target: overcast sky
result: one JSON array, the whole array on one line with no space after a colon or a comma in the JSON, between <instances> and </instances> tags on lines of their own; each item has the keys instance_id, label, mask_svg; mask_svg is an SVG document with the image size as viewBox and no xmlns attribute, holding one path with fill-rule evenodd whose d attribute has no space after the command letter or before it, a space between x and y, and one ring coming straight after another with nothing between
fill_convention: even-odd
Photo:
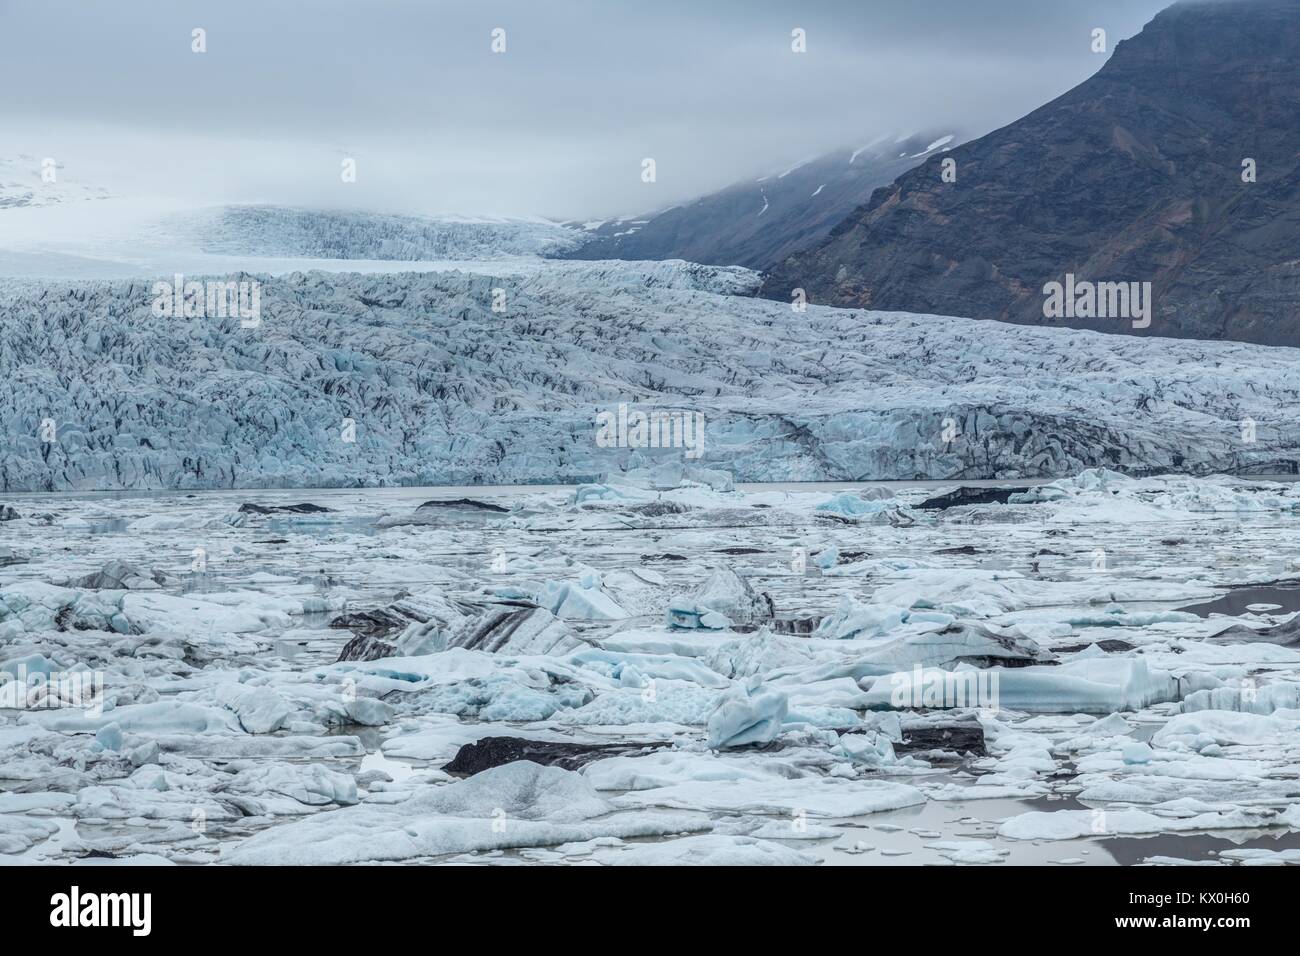
<instances>
[{"instance_id":1,"label":"overcast sky","mask_svg":"<svg viewBox=\"0 0 1300 956\"><path fill-rule=\"evenodd\" d=\"M1139 31L1166 0L480 0L0 0L0 155L55 156L70 178L104 183L119 191L183 195L211 202L261 201L428 212L594 218L654 209L836 148L862 144L884 133L960 130L974 136L1012 121L1092 75L1107 58L1091 51L1092 29L1106 28L1111 45ZM344 157L357 159L357 182L339 181ZM656 159L658 182L641 182L641 160ZM206 29L207 53L191 52L193 28ZM792 29L806 30L807 53L791 52ZM492 29L506 30L506 52L491 52Z\"/></svg>"}]
</instances>

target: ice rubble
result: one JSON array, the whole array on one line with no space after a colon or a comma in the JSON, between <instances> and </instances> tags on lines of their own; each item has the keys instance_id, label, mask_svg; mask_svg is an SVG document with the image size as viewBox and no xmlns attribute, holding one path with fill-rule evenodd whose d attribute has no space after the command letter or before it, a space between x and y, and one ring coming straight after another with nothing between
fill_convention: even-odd
<instances>
[{"instance_id":1,"label":"ice rubble","mask_svg":"<svg viewBox=\"0 0 1300 956\"><path fill-rule=\"evenodd\" d=\"M607 837L629 838L708 830L708 824L691 817L635 813L620 814L575 772L522 761L485 771L471 778L415 794L395 805L361 805L281 826L254 836L222 854L222 861L239 865L348 863L419 858L515 847L550 846Z\"/></svg>"},{"instance_id":2,"label":"ice rubble","mask_svg":"<svg viewBox=\"0 0 1300 956\"><path fill-rule=\"evenodd\" d=\"M827 492L725 490L685 479L669 488L637 488L595 505L559 490L507 496L508 530L439 522L379 528L366 493L336 493L312 526L287 524L269 544L264 515L229 524L230 498L188 498L168 517L201 534L221 572L204 580L188 573L191 540L142 513L146 499L90 504L51 495L6 525L32 530L30 562L0 569L0 676L92 669L105 676L102 710L0 710L0 853L61 862L92 850L189 862L455 860L510 847L550 861L802 861L837 836L845 819L904 814L938 800L990 805L979 846L949 827L915 851L927 859L996 864L1016 839L1115 839L1145 833L1299 828L1288 773L1300 746L1300 650L1275 644L1213 640L1233 620L1265 625L1286 615L1207 619L1170 609L1224 590L1214 549L1233 548L1235 577L1260 582L1285 577L1292 516L1278 485L1082 475L1075 493L1022 504L965 505L907 523L859 526L819 518ZM582 755L575 772L524 762L495 765L457 783L449 770L462 747L492 737L525 742L518 753ZM924 681L932 677L997 679L994 699L926 702ZM1072 794L1089 808L1054 811L1008 812L1000 801ZM1122 572L1098 576L1088 565L1096 541L1106 540ZM772 614L822 618L811 634L776 633ZM930 491L908 488L878 499L909 513ZM621 532L646 503L666 504L650 529ZM792 546L829 556L797 573L788 563ZM680 628L669 611L689 610L713 626ZM1242 523L1252 497L1266 506L1269 521ZM1160 517L1140 520L1122 504L1126 495ZM507 544L507 571L494 570L490 552ZM318 574L286 574L309 555ZM205 834L190 827L196 807L209 823ZM620 616L588 613L607 599ZM1235 506L1196 510L1206 500Z\"/></svg>"}]
</instances>

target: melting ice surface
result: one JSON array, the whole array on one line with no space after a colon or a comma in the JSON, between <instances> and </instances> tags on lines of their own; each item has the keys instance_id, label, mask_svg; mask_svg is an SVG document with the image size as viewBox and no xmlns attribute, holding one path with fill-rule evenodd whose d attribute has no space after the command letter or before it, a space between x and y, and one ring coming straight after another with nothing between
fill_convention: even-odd
<instances>
[{"instance_id":1,"label":"melting ice surface","mask_svg":"<svg viewBox=\"0 0 1300 956\"><path fill-rule=\"evenodd\" d=\"M49 677L41 690L0 709L0 861L9 862L341 863L444 862L956 864L1189 862L1244 865L1300 862L1300 645L1286 636L1293 607L1249 589L1300 587L1300 486L1224 478L1127 478L1101 470L1034 487L999 503L920 508L936 489L912 485L741 486L707 470L673 481L649 472L582 487L14 495L5 501L19 516L0 523L0 672ZM104 681L98 709L57 700L58 676L90 672ZM996 688L992 696L956 701L925 696L936 673L957 687Z\"/></svg>"}]
</instances>

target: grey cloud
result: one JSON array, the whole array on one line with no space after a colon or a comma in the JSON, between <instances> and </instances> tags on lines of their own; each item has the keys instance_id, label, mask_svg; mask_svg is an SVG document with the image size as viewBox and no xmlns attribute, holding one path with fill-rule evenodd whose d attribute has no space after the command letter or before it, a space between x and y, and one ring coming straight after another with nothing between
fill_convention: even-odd
<instances>
[{"instance_id":1,"label":"grey cloud","mask_svg":"<svg viewBox=\"0 0 1300 956\"><path fill-rule=\"evenodd\" d=\"M1092 28L1107 28L1111 44L1138 31L1163 0L1098 0L1085 4L1016 0L903 2L734 0L460 2L304 0L202 2L134 0L130 4L0 0L0 127L9 132L1 148L59 154L69 171L216 201L241 199L400 209L588 218L643 211L883 133L956 128L973 135L1004 124L1080 82L1105 60L1088 49ZM342 154L359 159L357 189L339 190L338 165ZM488 35L495 26L507 29L508 53L492 55ZM640 182L640 160L648 155L658 162L659 182ZM808 54L790 53L790 29L807 30ZM190 30L207 29L208 53L190 52Z\"/></svg>"}]
</instances>

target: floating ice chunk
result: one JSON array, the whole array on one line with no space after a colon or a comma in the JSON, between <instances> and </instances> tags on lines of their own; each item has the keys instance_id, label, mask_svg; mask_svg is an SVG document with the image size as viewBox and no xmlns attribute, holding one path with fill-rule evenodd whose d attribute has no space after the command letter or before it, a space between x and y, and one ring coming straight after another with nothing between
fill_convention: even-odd
<instances>
[{"instance_id":1,"label":"floating ice chunk","mask_svg":"<svg viewBox=\"0 0 1300 956\"><path fill-rule=\"evenodd\" d=\"M568 626L545 608L519 604L504 603L499 605L489 605L477 616L463 621L448 636L446 646L511 655L531 655L558 654L584 645L582 641L570 633ZM398 652L407 656L416 652L404 634L397 644Z\"/></svg>"},{"instance_id":2,"label":"floating ice chunk","mask_svg":"<svg viewBox=\"0 0 1300 956\"><path fill-rule=\"evenodd\" d=\"M728 640L708 652L704 659L709 668L721 675L732 678L747 677L785 668L797 668L811 663L816 656L806 640L772 634L765 626L752 636Z\"/></svg>"},{"instance_id":3,"label":"floating ice chunk","mask_svg":"<svg viewBox=\"0 0 1300 956\"><path fill-rule=\"evenodd\" d=\"M669 626L681 628L705 628L716 629L731 626L749 626L771 620L775 613L773 604L769 595L756 593L749 583L728 567L716 568L698 590L688 597L678 596L672 600L668 614Z\"/></svg>"},{"instance_id":4,"label":"floating ice chunk","mask_svg":"<svg viewBox=\"0 0 1300 956\"><path fill-rule=\"evenodd\" d=\"M1123 744L1121 750L1123 761L1127 764L1149 764L1155 753L1148 744L1138 741L1131 741Z\"/></svg>"},{"instance_id":5,"label":"floating ice chunk","mask_svg":"<svg viewBox=\"0 0 1300 956\"><path fill-rule=\"evenodd\" d=\"M108 751L120 751L123 746L123 738L122 731L119 725L114 722L101 727L95 734L96 744L101 748Z\"/></svg>"},{"instance_id":6,"label":"floating ice chunk","mask_svg":"<svg viewBox=\"0 0 1300 956\"><path fill-rule=\"evenodd\" d=\"M911 609L933 609L960 616L987 617L1036 604L1053 603L1059 599L1060 586L1045 582L1027 580L1017 572L962 568L958 569L916 569L904 572L902 579L883 585L874 592L872 600L876 603Z\"/></svg>"},{"instance_id":7,"label":"floating ice chunk","mask_svg":"<svg viewBox=\"0 0 1300 956\"><path fill-rule=\"evenodd\" d=\"M1270 715L1222 710L1200 710L1173 716L1152 738L1154 744L1164 747L1179 743L1201 751L1205 744L1212 742L1219 745L1237 744L1256 745L1288 740L1300 732L1300 711L1280 710Z\"/></svg>"},{"instance_id":8,"label":"floating ice chunk","mask_svg":"<svg viewBox=\"0 0 1300 956\"><path fill-rule=\"evenodd\" d=\"M996 847L987 841L973 840L959 840L957 841L943 841L926 844L926 848L934 850L946 859L954 863L966 865L987 865L1003 863L1010 849Z\"/></svg>"},{"instance_id":9,"label":"floating ice chunk","mask_svg":"<svg viewBox=\"0 0 1300 956\"><path fill-rule=\"evenodd\" d=\"M152 592L130 591L122 596L122 612L135 632L173 631L184 633L255 633L271 627L288 628L292 622L289 613L269 607L265 610L217 603L211 600L214 595L205 595L203 599ZM245 596L274 603L268 596L247 592Z\"/></svg>"},{"instance_id":10,"label":"floating ice chunk","mask_svg":"<svg viewBox=\"0 0 1300 956\"><path fill-rule=\"evenodd\" d=\"M136 566L127 562L115 559L107 562L101 570L81 578L72 583L76 587L90 589L129 590L156 590L168 584L170 578L161 572Z\"/></svg>"},{"instance_id":11,"label":"floating ice chunk","mask_svg":"<svg viewBox=\"0 0 1300 956\"><path fill-rule=\"evenodd\" d=\"M635 568L627 570L619 570L602 576L601 582L603 590L615 599L618 605L635 615L663 613L668 602L667 582L661 574L649 568Z\"/></svg>"},{"instance_id":12,"label":"floating ice chunk","mask_svg":"<svg viewBox=\"0 0 1300 956\"><path fill-rule=\"evenodd\" d=\"M965 664L981 667L997 665L1022 666L1037 662L1049 662L1055 659L1055 655L1045 652L1032 641L985 625L968 622L959 622L949 626L903 637L865 652L859 657L857 664L858 673L885 673L911 666L930 668L953 668Z\"/></svg>"},{"instance_id":13,"label":"floating ice chunk","mask_svg":"<svg viewBox=\"0 0 1300 956\"><path fill-rule=\"evenodd\" d=\"M58 629L59 623L68 628L82 627L87 629L128 631L130 627L120 613L120 596L111 591L102 595L28 580L0 586L0 640L26 633Z\"/></svg>"},{"instance_id":14,"label":"floating ice chunk","mask_svg":"<svg viewBox=\"0 0 1300 956\"><path fill-rule=\"evenodd\" d=\"M985 706L1036 713L1080 713L1103 714L1140 710L1153 704L1178 699L1179 682L1168 672L1151 668L1140 658L1078 660L1057 666L998 667L983 671L936 672L931 670L895 673L881 678L864 678L862 682L869 695L870 706L883 708L918 700L934 699L934 706L943 706L949 684L975 694L974 704L968 700L957 706ZM944 693L926 695L927 689L937 682ZM987 703L980 701L985 695L993 699Z\"/></svg>"},{"instance_id":15,"label":"floating ice chunk","mask_svg":"<svg viewBox=\"0 0 1300 956\"><path fill-rule=\"evenodd\" d=\"M703 753L675 750L662 750L641 756L615 756L596 761L583 768L583 773L597 790L608 791L644 790L665 787L688 781L753 780L771 780L799 773L792 765L778 759L755 761L739 756L730 756L711 752Z\"/></svg>"},{"instance_id":16,"label":"floating ice chunk","mask_svg":"<svg viewBox=\"0 0 1300 956\"><path fill-rule=\"evenodd\" d=\"M892 742L888 736L874 732L841 735L835 749L854 763L873 769L896 764L897 760Z\"/></svg>"},{"instance_id":17,"label":"floating ice chunk","mask_svg":"<svg viewBox=\"0 0 1300 956\"><path fill-rule=\"evenodd\" d=\"M628 618L628 613L603 591L597 578L589 576L576 583L549 581L536 596L536 603L559 618L586 620L618 620Z\"/></svg>"},{"instance_id":18,"label":"floating ice chunk","mask_svg":"<svg viewBox=\"0 0 1300 956\"><path fill-rule=\"evenodd\" d=\"M675 815L611 814L615 807L603 798L577 773L522 760L486 771L465 780L422 791L396 805L359 804L261 832L235 846L223 849L223 861L235 864L334 864L408 859L513 847L549 846L608 837L631 838L708 830L708 822Z\"/></svg>"},{"instance_id":19,"label":"floating ice chunk","mask_svg":"<svg viewBox=\"0 0 1300 956\"><path fill-rule=\"evenodd\" d=\"M625 472L606 474L603 480L664 491L693 486L703 486L720 493L734 492L734 481L730 472L702 467L680 462L673 461L650 467L636 468Z\"/></svg>"},{"instance_id":20,"label":"floating ice chunk","mask_svg":"<svg viewBox=\"0 0 1300 956\"><path fill-rule=\"evenodd\" d=\"M579 505L589 502L618 502L644 500L650 496L638 493L634 487L621 487L616 485L604 483L591 483L579 485L575 491L573 502Z\"/></svg>"},{"instance_id":21,"label":"floating ice chunk","mask_svg":"<svg viewBox=\"0 0 1300 956\"><path fill-rule=\"evenodd\" d=\"M854 639L871 639L888 636L905 624L913 623L931 625L938 630L956 621L952 615L929 611L914 612L906 608L890 605L860 603L847 595L843 595L835 613L823 619L814 632L814 637L843 640Z\"/></svg>"},{"instance_id":22,"label":"floating ice chunk","mask_svg":"<svg viewBox=\"0 0 1300 956\"><path fill-rule=\"evenodd\" d=\"M667 723L689 726L704 725L715 708L719 694L688 682L656 680L643 688L621 688L604 692L583 706L556 714L556 723L581 726Z\"/></svg>"},{"instance_id":23,"label":"floating ice chunk","mask_svg":"<svg viewBox=\"0 0 1300 956\"><path fill-rule=\"evenodd\" d=\"M788 695L792 709L802 711L807 708L819 706L857 710L867 706L868 696L851 677L833 677L815 680L811 672L800 674L778 675L771 678L770 685L778 687Z\"/></svg>"},{"instance_id":24,"label":"floating ice chunk","mask_svg":"<svg viewBox=\"0 0 1300 956\"><path fill-rule=\"evenodd\" d=\"M816 865L816 858L769 840L743 836L709 834L681 838L667 841L630 843L618 848L597 850L591 858L602 865L623 866L786 866Z\"/></svg>"},{"instance_id":25,"label":"floating ice chunk","mask_svg":"<svg viewBox=\"0 0 1300 956\"><path fill-rule=\"evenodd\" d=\"M346 806L358 803L357 785L353 776L332 770L318 764L296 765L278 763L249 766L241 770L224 787L226 792L243 793L255 797L263 796L269 793L283 795L305 806L314 807L335 804Z\"/></svg>"},{"instance_id":26,"label":"floating ice chunk","mask_svg":"<svg viewBox=\"0 0 1300 956\"><path fill-rule=\"evenodd\" d=\"M399 516L385 515L376 522L376 527L384 529L409 525L423 525L437 527L478 526L494 520L499 520L509 515L510 509L487 502L466 498L451 500L440 499L427 501L418 506L412 514Z\"/></svg>"},{"instance_id":27,"label":"floating ice chunk","mask_svg":"<svg viewBox=\"0 0 1300 956\"><path fill-rule=\"evenodd\" d=\"M707 720L707 745L714 750L758 743L768 743L778 736L788 708L787 695L778 690L763 687L761 678L755 677L739 684L721 696L716 708Z\"/></svg>"},{"instance_id":28,"label":"floating ice chunk","mask_svg":"<svg viewBox=\"0 0 1300 956\"><path fill-rule=\"evenodd\" d=\"M127 530L135 534L171 530L179 530L194 527L199 523L199 519L191 515L176 515L161 513L144 517L131 522L127 525Z\"/></svg>"},{"instance_id":29,"label":"floating ice chunk","mask_svg":"<svg viewBox=\"0 0 1300 956\"><path fill-rule=\"evenodd\" d=\"M1300 865L1300 849L1273 850L1265 848L1245 848L1220 851L1220 859L1232 860L1246 866Z\"/></svg>"},{"instance_id":30,"label":"floating ice chunk","mask_svg":"<svg viewBox=\"0 0 1300 956\"><path fill-rule=\"evenodd\" d=\"M235 713L242 728L248 733L257 734L273 733L285 727L293 713L293 708L273 688L228 682L218 685L214 699Z\"/></svg>"},{"instance_id":31,"label":"floating ice chunk","mask_svg":"<svg viewBox=\"0 0 1300 956\"><path fill-rule=\"evenodd\" d=\"M894 503L878 500L868 500L857 495L846 492L837 495L815 507L815 511L834 514L846 518L857 519L867 516L876 515L895 507Z\"/></svg>"},{"instance_id":32,"label":"floating ice chunk","mask_svg":"<svg viewBox=\"0 0 1300 956\"><path fill-rule=\"evenodd\" d=\"M475 601L451 600L435 591L402 599L382 608L340 615L331 622L331 627L345 627L357 635L340 651L339 662L375 660L390 656L415 657L455 648L510 654L539 654L560 653L582 645L551 612L537 606L530 600ZM387 636L400 629L400 634L394 639Z\"/></svg>"},{"instance_id":33,"label":"floating ice chunk","mask_svg":"<svg viewBox=\"0 0 1300 956\"><path fill-rule=\"evenodd\" d=\"M353 723L364 726L383 726L393 717L393 708L383 701L370 697L358 696L346 702L345 707L348 717Z\"/></svg>"},{"instance_id":34,"label":"floating ice chunk","mask_svg":"<svg viewBox=\"0 0 1300 956\"><path fill-rule=\"evenodd\" d=\"M1234 809L1222 812L1208 812L1185 815L1160 815L1143 809L1034 811L1014 816L999 825L998 834L1006 838L1022 840L1066 840L1094 836L1120 836L1222 829L1249 829L1274 826L1295 826L1300 820L1296 807L1282 813L1271 810Z\"/></svg>"},{"instance_id":35,"label":"floating ice chunk","mask_svg":"<svg viewBox=\"0 0 1300 956\"><path fill-rule=\"evenodd\" d=\"M712 781L690 780L666 787L628 792L613 800L618 806L685 808L727 812L796 814L801 811L809 816L850 817L918 805L925 802L925 796L913 786L874 779L850 779L828 776L807 776L796 779L745 779Z\"/></svg>"},{"instance_id":36,"label":"floating ice chunk","mask_svg":"<svg viewBox=\"0 0 1300 956\"><path fill-rule=\"evenodd\" d=\"M685 681L716 689L724 689L732 686L730 681L705 663L694 658L674 655L636 654L589 648L571 653L565 658L568 662L590 669L595 669L618 681L625 687L646 688L650 679Z\"/></svg>"},{"instance_id":37,"label":"floating ice chunk","mask_svg":"<svg viewBox=\"0 0 1300 956\"><path fill-rule=\"evenodd\" d=\"M1300 709L1300 683L1274 683L1262 686L1224 687L1196 691L1186 696L1182 703L1182 710L1186 713L1204 710L1219 710L1236 711L1266 715L1280 709Z\"/></svg>"},{"instance_id":38,"label":"floating ice chunk","mask_svg":"<svg viewBox=\"0 0 1300 956\"><path fill-rule=\"evenodd\" d=\"M1108 716L1097 720L1083 729L1082 733L1088 736L1100 738L1119 736L1125 736L1132 733L1133 725L1118 713L1113 713Z\"/></svg>"},{"instance_id":39,"label":"floating ice chunk","mask_svg":"<svg viewBox=\"0 0 1300 956\"><path fill-rule=\"evenodd\" d=\"M1108 491L1115 487L1131 486L1135 480L1121 473L1102 468L1093 468L1085 470L1074 476L1031 488L1012 497L1013 502L1035 502L1054 501L1075 494Z\"/></svg>"},{"instance_id":40,"label":"floating ice chunk","mask_svg":"<svg viewBox=\"0 0 1300 956\"><path fill-rule=\"evenodd\" d=\"M231 710L194 703L163 699L149 703L118 706L97 716L69 711L34 712L23 716L22 720L29 720L47 729L67 733L95 733L109 724L116 723L124 732L149 735L164 734L204 735L209 734L231 735L244 732L236 716Z\"/></svg>"},{"instance_id":41,"label":"floating ice chunk","mask_svg":"<svg viewBox=\"0 0 1300 956\"><path fill-rule=\"evenodd\" d=\"M43 818L35 818L20 814L0 813L0 854L16 854L25 852L33 846L58 832L59 828L58 824L51 820Z\"/></svg>"}]
</instances>

